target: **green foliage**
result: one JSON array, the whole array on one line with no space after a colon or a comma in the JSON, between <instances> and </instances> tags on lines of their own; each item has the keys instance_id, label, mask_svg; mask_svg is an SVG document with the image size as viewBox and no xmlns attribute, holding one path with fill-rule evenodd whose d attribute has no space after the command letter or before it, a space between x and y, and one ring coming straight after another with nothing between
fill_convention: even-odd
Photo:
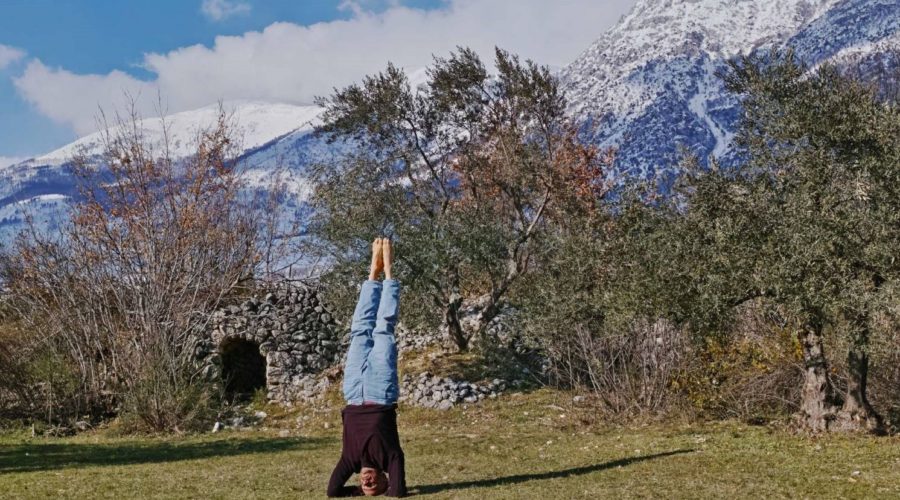
<instances>
[{"instance_id":1,"label":"green foliage","mask_svg":"<svg viewBox=\"0 0 900 500\"><path fill-rule=\"evenodd\" d=\"M486 295L478 331L495 316L513 283L527 273L531 257L551 220L561 219L576 207L590 206L599 187L600 157L593 149L578 143L573 126L563 117L564 102L558 83L548 70L497 49L495 63L498 75L491 78L475 52L462 48L447 58L436 58L427 85L413 90L402 71L390 64L386 70L319 101L325 108L321 130L332 140L349 142L351 150L338 160L313 169L317 188L312 200L316 210L309 228L316 239L316 252L326 255L335 266L325 280L346 290L334 293L339 303L349 306L354 273L364 268L370 240L381 233L397 240L397 276L404 282L406 300L418 306L405 310L419 312L404 319L414 326L433 327L444 322L459 349L465 349L476 331L464 331L458 316L464 298Z\"/></svg>"},{"instance_id":2,"label":"green foliage","mask_svg":"<svg viewBox=\"0 0 900 500\"><path fill-rule=\"evenodd\" d=\"M900 112L895 102L882 100L874 86L865 84L830 66L807 70L788 53L739 59L724 76L727 87L740 97L745 107L737 139L739 162L736 168L721 168L714 160L707 170L690 154L682 162L684 172L670 197L661 199L626 191L615 206L600 206L593 216L554 229L537 261L533 278L520 284L518 299L527 306L531 334L543 340L552 359L564 366L563 379L578 386L608 367L590 368L606 351L584 353L584 339L600 344L630 330L636 322L665 318L690 331L702 356L689 373L720 373L702 378L741 381L734 386L772 384L767 394L756 398L782 408L776 399L798 396L790 382L801 373L790 366L794 347L782 341L786 356L775 363L774 375L754 374L752 351L731 352L740 345L740 306L759 300L770 310L770 331L798 333L812 327L818 339L824 333L844 339L849 353L847 399L866 407L865 391L873 318L896 304L888 284L897 282L899 267L895 255L900 243ZM810 351L800 353L810 367L827 362ZM710 354L709 345L724 346ZM749 401L755 392L743 389ZM738 362L745 354L751 361Z\"/></svg>"},{"instance_id":3,"label":"green foliage","mask_svg":"<svg viewBox=\"0 0 900 500\"><path fill-rule=\"evenodd\" d=\"M791 52L742 58L724 76L727 87L741 97L744 111L736 141L741 159L738 171L726 171L717 168L686 178L681 188L685 205L686 237L696 266L690 277L694 287L712 292L700 295L692 316L704 316L706 311L724 310L756 297L764 297L779 305L783 314L807 340L802 343L809 376L825 377L817 395L800 408L826 408L842 402L831 400L827 358L823 357L821 337L826 331L848 339L848 382L840 417L848 429L868 421L879 427L879 419L867 402L866 391L873 318L892 304L885 284L896 282L900 268L894 256L900 245L900 199L897 195L900 178L900 111L895 102L881 100L875 86L865 84L828 65L810 71L797 62ZM710 295L723 299L724 309L705 301ZM827 416L814 426L827 427L832 418ZM808 390L803 398L813 398Z\"/></svg>"},{"instance_id":4,"label":"green foliage","mask_svg":"<svg viewBox=\"0 0 900 500\"><path fill-rule=\"evenodd\" d=\"M708 418L737 418L754 424L783 419L797 410L800 386L797 382L802 374L802 352L793 331L774 324L769 318L770 308L759 300L744 304L736 316L737 320L727 336L709 337L695 349L695 359L673 382L673 390L681 391L701 415Z\"/></svg>"},{"instance_id":5,"label":"green foliage","mask_svg":"<svg viewBox=\"0 0 900 500\"><path fill-rule=\"evenodd\" d=\"M790 53L763 60L749 59L735 65L725 81L731 90L744 96L744 119L737 141L747 156L743 171L748 175L755 217L769 223L764 231L756 231L766 266L759 269L761 288L798 311L819 311L832 317L847 314L867 314L879 305L883 281L896 278L899 267L894 257L900 241L900 184L900 113L895 105L878 100L875 88L843 75L838 69L826 65L808 75Z\"/></svg>"},{"instance_id":6,"label":"green foliage","mask_svg":"<svg viewBox=\"0 0 900 500\"><path fill-rule=\"evenodd\" d=\"M249 405L249 406L257 410L261 410L265 408L269 403L267 395L268 393L267 388L261 387L253 392Z\"/></svg>"}]
</instances>

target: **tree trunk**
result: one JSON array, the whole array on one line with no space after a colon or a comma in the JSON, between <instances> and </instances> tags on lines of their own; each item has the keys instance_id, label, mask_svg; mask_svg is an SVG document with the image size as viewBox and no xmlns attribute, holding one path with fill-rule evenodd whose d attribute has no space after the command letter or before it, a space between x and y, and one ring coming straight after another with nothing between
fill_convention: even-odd
<instances>
[{"instance_id":1,"label":"tree trunk","mask_svg":"<svg viewBox=\"0 0 900 500\"><path fill-rule=\"evenodd\" d=\"M500 311L499 302L490 297L487 302L479 312L477 321L474 330L474 335L481 341L485 341L484 337L488 326L493 319L497 317Z\"/></svg>"},{"instance_id":2,"label":"tree trunk","mask_svg":"<svg viewBox=\"0 0 900 500\"><path fill-rule=\"evenodd\" d=\"M445 326L447 327L448 335L460 352L468 350L469 339L461 324L459 317L459 310L462 304L462 297L457 293L453 293L445 309L444 320Z\"/></svg>"},{"instance_id":3,"label":"tree trunk","mask_svg":"<svg viewBox=\"0 0 900 500\"><path fill-rule=\"evenodd\" d=\"M822 324L816 320L806 324L798 334L798 339L802 348L804 367L804 380L799 410L796 416L798 424L802 427L813 432L827 432L833 423L839 403L836 398L829 374L822 337Z\"/></svg>"},{"instance_id":4,"label":"tree trunk","mask_svg":"<svg viewBox=\"0 0 900 500\"><path fill-rule=\"evenodd\" d=\"M866 392L869 361L867 352L869 333L867 322L863 319L855 325L858 329L852 340L847 357L848 380L847 391L842 407L838 413L836 423L839 430L854 431L868 431L878 433L883 432L883 421L868 401Z\"/></svg>"}]
</instances>

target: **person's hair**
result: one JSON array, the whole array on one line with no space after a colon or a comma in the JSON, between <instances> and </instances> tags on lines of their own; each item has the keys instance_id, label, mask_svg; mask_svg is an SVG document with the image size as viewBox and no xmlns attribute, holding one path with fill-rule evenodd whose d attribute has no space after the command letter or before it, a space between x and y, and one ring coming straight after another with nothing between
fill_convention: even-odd
<instances>
[{"instance_id":1,"label":"person's hair","mask_svg":"<svg viewBox=\"0 0 900 500\"><path fill-rule=\"evenodd\" d=\"M376 495L383 495L388 489L390 485L389 479L388 479L383 471L379 471L379 475L385 479L379 483L381 487L376 489Z\"/></svg>"}]
</instances>

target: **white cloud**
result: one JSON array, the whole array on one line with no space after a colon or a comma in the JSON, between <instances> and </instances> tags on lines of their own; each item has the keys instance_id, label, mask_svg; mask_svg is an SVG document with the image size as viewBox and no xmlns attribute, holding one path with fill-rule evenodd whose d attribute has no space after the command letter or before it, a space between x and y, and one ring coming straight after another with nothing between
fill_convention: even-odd
<instances>
[{"instance_id":1,"label":"white cloud","mask_svg":"<svg viewBox=\"0 0 900 500\"><path fill-rule=\"evenodd\" d=\"M25 56L25 52L17 48L6 45L0 44L0 70L4 69L13 63L21 59Z\"/></svg>"},{"instance_id":2,"label":"white cloud","mask_svg":"<svg viewBox=\"0 0 900 500\"><path fill-rule=\"evenodd\" d=\"M35 59L28 63L24 72L20 77L14 78L14 83L21 96L31 103L38 111L56 122L70 126L77 133L83 135L97 130L96 118L101 108L108 112L117 109L121 109L131 95L137 101L138 109L145 117L153 114L157 95L155 82L143 82L121 71L114 71L104 75L85 75L73 73L61 68L52 68L45 65L39 60Z\"/></svg>"},{"instance_id":3,"label":"white cloud","mask_svg":"<svg viewBox=\"0 0 900 500\"><path fill-rule=\"evenodd\" d=\"M413 71L431 63L433 55L446 55L460 45L471 47L490 62L495 45L552 67L561 67L574 59L631 7L633 0L449 0L443 8L435 10L412 9L394 3L377 14L365 7L366 2L344 2L352 17L305 26L282 22L238 36L218 36L211 47L200 45L184 47L162 54L145 54L143 67L157 76L152 81L144 82L119 70L105 75L81 75L32 60L15 83L21 95L44 114L82 134L93 131L98 106L109 109L122 106L122 90L141 95L139 110L150 116L159 91L171 112L201 107L219 100L249 99L300 104L310 104L315 96L330 94L334 87L343 87L385 67L388 61Z\"/></svg>"},{"instance_id":4,"label":"white cloud","mask_svg":"<svg viewBox=\"0 0 900 500\"><path fill-rule=\"evenodd\" d=\"M228 0L203 0L201 7L201 12L210 19L214 21L221 21L229 17L236 15L249 13L251 9L250 5L244 2Z\"/></svg>"}]
</instances>

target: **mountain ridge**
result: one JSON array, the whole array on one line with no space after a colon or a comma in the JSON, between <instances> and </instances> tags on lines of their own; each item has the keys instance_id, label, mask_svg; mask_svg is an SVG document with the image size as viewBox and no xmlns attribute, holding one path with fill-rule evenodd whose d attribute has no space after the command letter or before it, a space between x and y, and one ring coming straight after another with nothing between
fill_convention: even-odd
<instances>
[{"instance_id":1,"label":"mountain ridge","mask_svg":"<svg viewBox=\"0 0 900 500\"><path fill-rule=\"evenodd\" d=\"M584 137L600 146L618 148L617 167L610 175L620 180L630 178L670 180L676 176L681 146L705 160L711 156L727 161L740 112L739 102L726 92L717 75L736 56L792 46L803 61L813 67L824 62L859 65L869 76L896 79L900 62L900 0L639 0L630 12L558 73L569 104L567 113L583 124ZM295 208L300 206L312 187L304 177L307 166L339 152L340 146L330 145L311 134L322 111L319 107L249 101L224 103L233 107L244 137L242 158L251 187L263 187L278 175L296 198ZM28 208L35 208L41 223L52 229L66 198L75 194L64 164L80 148L98 148L99 131L47 154L0 169L0 241L7 240L23 225ZM213 123L218 105L171 115L177 156L190 153L190 140L199 128ZM157 118L143 121L151 133L158 133ZM407 70L415 83L421 83L424 72Z\"/></svg>"}]
</instances>

